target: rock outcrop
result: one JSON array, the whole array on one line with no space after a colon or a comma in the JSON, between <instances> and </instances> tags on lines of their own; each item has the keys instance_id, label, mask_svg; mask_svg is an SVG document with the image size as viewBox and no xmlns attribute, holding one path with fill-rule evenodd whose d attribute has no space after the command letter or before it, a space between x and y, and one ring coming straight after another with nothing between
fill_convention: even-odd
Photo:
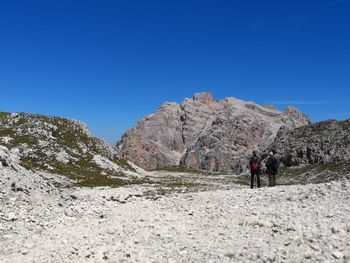
<instances>
[{"instance_id":1,"label":"rock outcrop","mask_svg":"<svg viewBox=\"0 0 350 263\"><path fill-rule=\"evenodd\" d=\"M275 151L278 155L282 163L286 166L296 166L310 164L316 164L337 163L350 160L350 119L345 121L329 120L308 125L292 130L288 131L281 129L278 133L274 142L269 148Z\"/></svg>"},{"instance_id":2,"label":"rock outcrop","mask_svg":"<svg viewBox=\"0 0 350 263\"><path fill-rule=\"evenodd\" d=\"M93 136L84 124L78 121L57 117L19 113L6 113L0 112L0 166L11 166L17 170L24 167L33 171L44 171L56 174L60 174L76 180L87 185L102 185L117 182L109 179L110 176L138 176L138 171L143 173L143 170L124 160L119 157L117 151L102 140Z\"/></svg>"},{"instance_id":3,"label":"rock outcrop","mask_svg":"<svg viewBox=\"0 0 350 263\"><path fill-rule=\"evenodd\" d=\"M6 147L2 145L0 145L0 167L4 167L11 166L13 167L19 164L18 156L14 155L16 154L11 153L9 149Z\"/></svg>"},{"instance_id":4,"label":"rock outcrop","mask_svg":"<svg viewBox=\"0 0 350 263\"><path fill-rule=\"evenodd\" d=\"M129 130L123 135L117 146L121 156L146 169L153 169L180 164L188 167L220 172L240 172L245 169L247 157L253 149L263 149L273 142L278 131L284 126L286 130L309 124L309 119L301 112L293 107L288 107L282 113L271 106L260 106L252 102L246 102L232 97L217 101L210 93L196 93L192 99L187 98L181 103L165 103L153 114L147 116L137 123L136 127Z\"/></svg>"}]
</instances>

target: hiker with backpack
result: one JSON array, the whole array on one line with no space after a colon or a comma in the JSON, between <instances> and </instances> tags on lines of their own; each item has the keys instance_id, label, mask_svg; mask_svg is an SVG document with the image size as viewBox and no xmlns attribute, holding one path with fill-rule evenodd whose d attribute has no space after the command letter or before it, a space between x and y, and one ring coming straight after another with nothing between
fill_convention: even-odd
<instances>
[{"instance_id":1,"label":"hiker with backpack","mask_svg":"<svg viewBox=\"0 0 350 263\"><path fill-rule=\"evenodd\" d=\"M268 174L269 180L269 186L271 187L276 186L276 176L278 172L278 165L279 167L278 160L274 157L274 153L272 152L270 152L269 155L269 157L266 163L266 173Z\"/></svg>"},{"instance_id":2,"label":"hiker with backpack","mask_svg":"<svg viewBox=\"0 0 350 263\"><path fill-rule=\"evenodd\" d=\"M261 165L260 160L258 156L256 151L253 151L253 155L250 159L251 180L251 186L252 190L254 187L254 183L256 177L257 184L257 188L260 188L260 177Z\"/></svg>"}]
</instances>

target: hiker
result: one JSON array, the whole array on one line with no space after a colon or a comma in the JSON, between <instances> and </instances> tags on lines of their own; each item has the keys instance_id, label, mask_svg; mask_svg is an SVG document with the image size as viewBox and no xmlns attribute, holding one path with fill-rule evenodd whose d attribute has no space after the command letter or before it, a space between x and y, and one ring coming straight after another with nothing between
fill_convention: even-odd
<instances>
[{"instance_id":1,"label":"hiker","mask_svg":"<svg viewBox=\"0 0 350 263\"><path fill-rule=\"evenodd\" d=\"M269 180L269 186L271 187L276 186L276 176L278 172L278 165L279 167L278 160L274 157L274 153L272 152L270 152L269 155L269 157L266 163L266 173L268 174Z\"/></svg>"},{"instance_id":2,"label":"hiker","mask_svg":"<svg viewBox=\"0 0 350 263\"><path fill-rule=\"evenodd\" d=\"M254 188L254 184L255 178L256 176L257 183L257 187L260 188L260 171L261 167L260 160L258 156L256 151L253 151L253 155L250 159L251 178L251 188Z\"/></svg>"}]
</instances>

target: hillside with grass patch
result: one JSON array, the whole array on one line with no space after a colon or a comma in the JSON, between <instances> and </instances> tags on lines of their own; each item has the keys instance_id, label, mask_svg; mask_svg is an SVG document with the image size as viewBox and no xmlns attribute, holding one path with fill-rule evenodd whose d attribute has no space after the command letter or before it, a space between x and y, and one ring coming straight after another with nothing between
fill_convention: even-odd
<instances>
[{"instance_id":1,"label":"hillside with grass patch","mask_svg":"<svg viewBox=\"0 0 350 263\"><path fill-rule=\"evenodd\" d=\"M64 175L76 180L78 184L86 186L103 185L118 185L123 183L124 177L131 176L137 176L136 167L127 161L118 157L117 152L104 141L92 135L87 128L87 126L79 121L58 117L20 113L10 113L0 112L0 144L8 148L14 154L19 156L20 164L27 169L34 171L44 171L52 173Z\"/></svg>"}]
</instances>

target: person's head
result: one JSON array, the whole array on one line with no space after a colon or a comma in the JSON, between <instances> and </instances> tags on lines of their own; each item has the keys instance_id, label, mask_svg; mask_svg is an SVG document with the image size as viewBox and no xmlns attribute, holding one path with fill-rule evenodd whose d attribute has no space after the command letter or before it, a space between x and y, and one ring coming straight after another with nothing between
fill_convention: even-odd
<instances>
[{"instance_id":1,"label":"person's head","mask_svg":"<svg viewBox=\"0 0 350 263\"><path fill-rule=\"evenodd\" d=\"M269 154L269 156L273 156L275 154L271 151Z\"/></svg>"},{"instance_id":2,"label":"person's head","mask_svg":"<svg viewBox=\"0 0 350 263\"><path fill-rule=\"evenodd\" d=\"M255 149L253 152L253 156L257 156L257 151Z\"/></svg>"}]
</instances>

